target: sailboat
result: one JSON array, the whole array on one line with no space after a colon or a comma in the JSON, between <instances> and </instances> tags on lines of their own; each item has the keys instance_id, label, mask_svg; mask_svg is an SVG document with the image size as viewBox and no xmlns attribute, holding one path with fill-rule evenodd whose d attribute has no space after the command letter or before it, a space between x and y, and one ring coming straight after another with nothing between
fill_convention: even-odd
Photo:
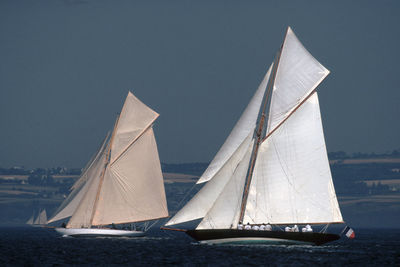
<instances>
[{"instance_id":1,"label":"sailboat","mask_svg":"<svg viewBox=\"0 0 400 267\"><path fill-rule=\"evenodd\" d=\"M65 227L56 228L56 231L65 236L143 236L148 228L144 226L140 229L135 228L137 224L167 217L168 213L162 173L156 142L153 130L153 125L159 114L151 109L129 92L124 104L122 110L115 123L112 133L107 135L102 144L82 172L81 176L73 185L70 193L49 221L50 223L71 217ZM129 229L117 229L123 226Z\"/></svg>"},{"instance_id":2,"label":"sailboat","mask_svg":"<svg viewBox=\"0 0 400 267\"><path fill-rule=\"evenodd\" d=\"M35 219L34 213L31 217L30 217L26 223L27 224L33 226L42 226L46 224L47 222L47 214L45 209L41 209Z\"/></svg>"},{"instance_id":3,"label":"sailboat","mask_svg":"<svg viewBox=\"0 0 400 267\"><path fill-rule=\"evenodd\" d=\"M332 179L326 149L316 88L329 73L303 46L289 26L283 43L265 76L243 113L226 140L196 184L205 183L195 196L168 221L162 229L183 231L196 240L207 243L272 242L321 244L339 239L339 235L326 233L327 225L343 222ZM188 222L197 225L194 229L171 228L171 225L178 225ZM324 228L321 232L313 232L311 225ZM303 227L302 231L298 231L299 227ZM269 112L265 114L268 106Z\"/></svg>"}]
</instances>

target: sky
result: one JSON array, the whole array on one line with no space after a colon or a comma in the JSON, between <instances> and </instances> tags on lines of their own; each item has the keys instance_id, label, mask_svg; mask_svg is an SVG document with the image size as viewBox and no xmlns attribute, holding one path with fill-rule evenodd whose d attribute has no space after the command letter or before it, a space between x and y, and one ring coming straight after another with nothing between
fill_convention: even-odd
<instances>
[{"instance_id":1,"label":"sky","mask_svg":"<svg viewBox=\"0 0 400 267\"><path fill-rule=\"evenodd\" d=\"M129 90L150 107L161 114L154 127L161 161L166 163L209 162L223 143L257 88L281 44L287 27L291 26L302 43L331 73L318 88L323 123L328 151L363 152L383 153L400 148L400 87L399 63L400 59L400 1L391 0L371 1L362 0L346 1L277 1L195 1L189 0L149 1L96 1L92 0L34 1L2 0L0 4L0 167L22 166L29 167L82 167L95 151L114 122Z\"/></svg>"}]
</instances>

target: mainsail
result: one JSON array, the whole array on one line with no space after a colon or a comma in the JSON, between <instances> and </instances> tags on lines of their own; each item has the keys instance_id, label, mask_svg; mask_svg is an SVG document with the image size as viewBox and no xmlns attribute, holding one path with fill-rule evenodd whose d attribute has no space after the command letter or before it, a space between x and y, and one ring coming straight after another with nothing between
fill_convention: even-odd
<instances>
[{"instance_id":1,"label":"mainsail","mask_svg":"<svg viewBox=\"0 0 400 267\"><path fill-rule=\"evenodd\" d=\"M317 93L315 92L297 111L268 138L262 143L258 154L250 188L243 222L254 224L268 223L275 224L302 224L343 222L333 185L325 145L319 108Z\"/></svg>"},{"instance_id":2,"label":"mainsail","mask_svg":"<svg viewBox=\"0 0 400 267\"><path fill-rule=\"evenodd\" d=\"M34 220L33 224L38 225L42 225L47 223L47 216L46 211L45 209L41 209L39 213L35 220Z\"/></svg>"},{"instance_id":3,"label":"mainsail","mask_svg":"<svg viewBox=\"0 0 400 267\"><path fill-rule=\"evenodd\" d=\"M71 217L66 228L88 228L94 225L103 225L144 221L167 217L168 213L163 181L157 147L152 126L159 115L136 98L133 94L129 92L112 134L111 138L106 138L98 152L86 169L79 180L75 183L69 196L62 204L50 222Z\"/></svg>"},{"instance_id":4,"label":"mainsail","mask_svg":"<svg viewBox=\"0 0 400 267\"><path fill-rule=\"evenodd\" d=\"M269 70L256 93L231 133L205 172L197 183L207 182L202 189L165 225L171 225L202 218L196 229L223 229L236 228L239 222L254 224L268 223L273 224L285 224L338 223L343 221L333 185L326 149L317 94L315 89L329 73L303 46L289 27L283 44L274 66L274 71ZM256 138L255 127L263 99L268 100L265 91L267 85L273 88L269 105L268 124L265 130L257 133L265 133L264 138ZM232 170L225 171L232 161L234 162ZM263 127L263 118L258 123ZM245 190L245 181L249 188ZM249 163L255 161L254 167Z\"/></svg>"}]
</instances>

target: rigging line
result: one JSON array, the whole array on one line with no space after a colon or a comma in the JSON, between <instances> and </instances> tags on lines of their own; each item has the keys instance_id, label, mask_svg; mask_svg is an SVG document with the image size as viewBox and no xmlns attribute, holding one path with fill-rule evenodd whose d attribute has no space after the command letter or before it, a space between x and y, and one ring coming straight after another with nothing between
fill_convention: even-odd
<instances>
[{"instance_id":1,"label":"rigging line","mask_svg":"<svg viewBox=\"0 0 400 267\"><path fill-rule=\"evenodd\" d=\"M194 183L192 187L191 186L190 190L188 190L184 196L178 204L178 206L177 204L178 210L174 215L176 215L183 206L182 204L183 202L193 190L196 186L198 184Z\"/></svg>"},{"instance_id":2,"label":"rigging line","mask_svg":"<svg viewBox=\"0 0 400 267\"><path fill-rule=\"evenodd\" d=\"M157 220L155 220L151 225L147 227L146 231L153 227L157 222L158 224L159 219Z\"/></svg>"},{"instance_id":3,"label":"rigging line","mask_svg":"<svg viewBox=\"0 0 400 267\"><path fill-rule=\"evenodd\" d=\"M276 57L276 64L274 61L272 80L271 79L269 80L267 93L265 96L265 98L260 120L259 121L259 125L258 129L256 133L257 137L257 141L253 150L253 151L250 163L250 170L249 168L245 189L244 194L242 199L240 216L239 218L239 222L242 223L243 222L244 212L247 200L249 187L250 185L256 159L259 146L261 142L261 136L263 129L265 117L265 113L266 107L269 97L271 93L277 70L280 56L281 55L282 47L281 48Z\"/></svg>"}]
</instances>

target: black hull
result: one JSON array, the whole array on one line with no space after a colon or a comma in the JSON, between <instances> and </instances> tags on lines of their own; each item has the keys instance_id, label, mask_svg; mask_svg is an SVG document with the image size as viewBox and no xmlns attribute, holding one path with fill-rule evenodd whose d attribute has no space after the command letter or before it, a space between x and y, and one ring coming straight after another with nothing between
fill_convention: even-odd
<instances>
[{"instance_id":1,"label":"black hull","mask_svg":"<svg viewBox=\"0 0 400 267\"><path fill-rule=\"evenodd\" d=\"M248 230L224 229L217 229L213 230L187 230L186 233L197 241L211 241L211 243L234 243L253 242L284 243L309 243L317 245L321 245L333 241L337 240L341 237L335 234L307 232L306 233L298 232L270 231Z\"/></svg>"}]
</instances>

